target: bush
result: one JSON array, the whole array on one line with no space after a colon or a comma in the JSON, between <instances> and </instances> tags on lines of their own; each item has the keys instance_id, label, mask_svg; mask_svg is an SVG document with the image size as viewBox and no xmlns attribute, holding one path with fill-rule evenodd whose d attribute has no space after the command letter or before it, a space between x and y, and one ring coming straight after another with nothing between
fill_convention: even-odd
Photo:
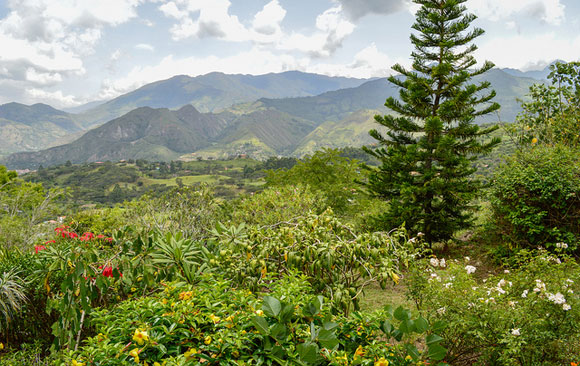
<instances>
[{"instance_id":1,"label":"bush","mask_svg":"<svg viewBox=\"0 0 580 366\"><path fill-rule=\"evenodd\" d=\"M555 248L557 243L565 243L570 251L577 249L580 238L580 153L564 146L551 147L539 146L528 150L520 151L500 167L494 178L491 201L495 221L500 233L510 246L525 248L540 246Z\"/></svg>"},{"instance_id":2,"label":"bush","mask_svg":"<svg viewBox=\"0 0 580 366\"><path fill-rule=\"evenodd\" d=\"M418 250L407 238L404 229L395 230L391 233L357 233L350 225L342 223L329 209L320 215L308 214L295 220L265 227L248 227L244 225L229 227L219 225L214 232L215 238L207 246L214 255L209 265L230 279L252 290L256 290L262 285L267 274L278 276L296 270L306 274L315 291L329 297L335 310L348 314L351 310L358 310L361 295L367 285L374 282L380 283L383 287L390 281L398 282L402 270L417 256Z\"/></svg>"},{"instance_id":3,"label":"bush","mask_svg":"<svg viewBox=\"0 0 580 366\"><path fill-rule=\"evenodd\" d=\"M448 268L426 264L412 276L410 294L430 321L445 320L449 325L439 334L446 340L442 343L449 351L446 360L454 365L564 365L576 360L580 351L580 299L578 295L580 288L580 267L573 259L562 260L544 251L535 256L530 255L529 251L523 250L517 258L520 268L478 281L479 270L466 261L448 263ZM432 259L433 264L438 264L436 259Z\"/></svg>"},{"instance_id":4,"label":"bush","mask_svg":"<svg viewBox=\"0 0 580 366\"><path fill-rule=\"evenodd\" d=\"M231 204L227 209L230 221L236 225L245 224L265 226L287 222L310 213L320 213L326 208L324 196L320 193L313 192L309 187L301 185L293 186L287 185L284 186L268 188L257 194L253 194L239 199Z\"/></svg>"},{"instance_id":5,"label":"bush","mask_svg":"<svg viewBox=\"0 0 580 366\"><path fill-rule=\"evenodd\" d=\"M358 314L353 317L332 316L322 297L315 295L303 276L294 275L272 284L270 294L257 295L247 290L232 288L233 283L207 276L196 286L174 283L162 284L166 290L154 295L124 302L115 308L94 313L91 323L97 333L76 353L63 356L62 364L70 364L73 360L91 365L132 365L136 364L197 365L204 363L211 365L377 365L411 365L420 360L441 359L446 351L439 345L440 338L432 334L432 329L424 319L411 319L410 312L401 308L395 310L389 309L372 314ZM412 345L419 335L427 335L431 345L421 352ZM385 344L385 340L392 341L392 334L408 346Z\"/></svg>"}]
</instances>

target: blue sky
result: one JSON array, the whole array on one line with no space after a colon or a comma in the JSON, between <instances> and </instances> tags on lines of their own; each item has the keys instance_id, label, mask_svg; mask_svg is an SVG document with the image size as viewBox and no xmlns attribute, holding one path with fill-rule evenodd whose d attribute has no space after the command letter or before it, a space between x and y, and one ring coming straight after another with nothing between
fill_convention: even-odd
<instances>
[{"instance_id":1,"label":"blue sky","mask_svg":"<svg viewBox=\"0 0 580 366\"><path fill-rule=\"evenodd\" d=\"M389 75L394 62L409 65L409 55L412 49L408 38L415 8L409 0L0 0L0 103L15 101L28 104L43 102L59 108L71 107L92 101L109 99L148 83L178 74L199 75L214 71L254 74L292 70L366 78ZM487 30L476 42L480 48L476 55L479 61L490 60L498 66L525 69L538 69L555 59L580 60L580 2L576 0L467 0L467 7L479 17L474 24Z\"/></svg>"}]
</instances>

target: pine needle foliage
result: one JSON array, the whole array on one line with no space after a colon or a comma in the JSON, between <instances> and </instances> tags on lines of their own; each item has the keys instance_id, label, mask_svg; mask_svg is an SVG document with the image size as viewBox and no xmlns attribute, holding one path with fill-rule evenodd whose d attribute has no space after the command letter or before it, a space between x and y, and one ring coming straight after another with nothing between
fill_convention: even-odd
<instances>
[{"instance_id":1,"label":"pine needle foliage","mask_svg":"<svg viewBox=\"0 0 580 366\"><path fill-rule=\"evenodd\" d=\"M378 142L377 147L364 149L382 162L380 167L371 170L370 178L366 184L371 193L390 202L388 210L377 217L383 228L391 228L406 223L407 229L416 234L422 231L428 244L452 238L454 233L470 225L473 208L471 204L481 185L473 176L474 171L473 162L477 156L489 153L500 141L496 138L483 142L486 136L498 127L482 129L474 123L474 118L497 111L501 106L491 101L497 93L489 90L490 82L470 83L470 79L491 69L495 64L486 61L480 68L472 54L477 48L473 41L484 33L483 29L469 27L476 17L466 12L465 0L413 0L422 7L416 14L411 41L415 47L411 55L413 62L410 71L398 64L392 68L402 76L391 76L388 81L400 87L400 99L389 97L384 105L395 113L391 115L375 116L376 122L388 129L385 136L375 129L369 132Z\"/></svg>"}]
</instances>

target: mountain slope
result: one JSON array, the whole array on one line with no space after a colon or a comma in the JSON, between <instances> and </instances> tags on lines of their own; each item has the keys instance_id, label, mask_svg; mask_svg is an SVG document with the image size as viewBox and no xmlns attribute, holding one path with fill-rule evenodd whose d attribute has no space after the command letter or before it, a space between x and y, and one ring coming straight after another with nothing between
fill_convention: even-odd
<instances>
[{"instance_id":1,"label":"mountain slope","mask_svg":"<svg viewBox=\"0 0 580 366\"><path fill-rule=\"evenodd\" d=\"M117 117L139 107L147 106L154 108L177 108L189 103L202 112L218 111L238 103L249 102L263 97L278 98L294 96L304 96L315 95L328 91L359 85L368 80L340 77L332 77L295 71L280 73L274 73L262 75L230 75L216 72L196 77L181 75L164 80L148 84L136 90L99 105L80 114L85 127L94 126Z\"/></svg>"},{"instance_id":2,"label":"mountain slope","mask_svg":"<svg viewBox=\"0 0 580 366\"><path fill-rule=\"evenodd\" d=\"M55 109L47 105L43 104L26 105L17 103L9 103L0 106L0 135L2 143L0 145L0 155L21 151L30 151L37 150L57 145L57 144L72 141L72 138L67 140L66 137L79 136L70 134L79 133L82 129L78 123L74 115Z\"/></svg>"},{"instance_id":3,"label":"mountain slope","mask_svg":"<svg viewBox=\"0 0 580 366\"><path fill-rule=\"evenodd\" d=\"M227 125L226 114L219 116L211 114L201 114L191 106L186 106L176 112L165 109L155 109L144 107L134 110L95 129L89 131L80 138L72 143L37 152L18 153L11 155L4 160L5 165L21 168L35 168L40 165L54 165L63 163L69 160L74 163L129 159L168 160L175 159L181 155L204 147L209 144L208 140L216 135Z\"/></svg>"},{"instance_id":4,"label":"mountain slope","mask_svg":"<svg viewBox=\"0 0 580 366\"><path fill-rule=\"evenodd\" d=\"M327 121L338 121L346 117L353 112L361 110L377 110L383 113L387 111L383 106L387 97L398 97L398 89L385 79L378 79L364 83L358 87L328 92L317 96L296 98L274 99L263 98L258 101L265 107L273 108L290 114L321 123ZM513 76L498 69L493 69L483 75L474 78L473 83L479 83L485 80L490 82L497 95L494 101L498 102L502 107L499 113L500 120L510 122L514 121L516 116L521 110L517 99L525 96L529 87L539 81L529 78L522 78ZM498 115L491 115L476 119L476 123L498 122Z\"/></svg>"}]
</instances>

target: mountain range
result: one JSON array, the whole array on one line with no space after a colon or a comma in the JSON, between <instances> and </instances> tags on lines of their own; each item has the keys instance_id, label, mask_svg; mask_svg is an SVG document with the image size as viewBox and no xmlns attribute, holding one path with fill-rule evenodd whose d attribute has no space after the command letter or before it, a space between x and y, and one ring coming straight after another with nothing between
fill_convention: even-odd
<instances>
[{"instance_id":1,"label":"mountain range","mask_svg":"<svg viewBox=\"0 0 580 366\"><path fill-rule=\"evenodd\" d=\"M373 142L367 131L375 127L373 115L388 112L383 105L386 97L397 97L398 91L385 79L358 79L326 76L296 72L255 76L213 73L197 77L179 76L149 84L104 103L79 108L77 114L67 113L45 105L26 106L12 103L0 107L0 137L12 141L8 150L2 143L0 154L10 153L20 148L21 152L5 157L1 164L20 169L60 164L69 160L75 163L139 158L153 160L189 159L209 157L221 158L236 154L244 154L259 158L275 155L305 155L323 147L359 146ZM488 79L497 93L495 100L502 105L500 114L477 120L478 123L504 121L513 121L520 109L517 99L524 97L530 86L539 81L533 78L518 76L500 69L494 69L474 79L476 83ZM9 126L17 126L8 131L21 130L19 135L2 131L2 120ZM58 146L58 141L68 137L68 143ZM36 131L39 137L24 135ZM41 147L50 147L34 153Z\"/></svg>"}]
</instances>

